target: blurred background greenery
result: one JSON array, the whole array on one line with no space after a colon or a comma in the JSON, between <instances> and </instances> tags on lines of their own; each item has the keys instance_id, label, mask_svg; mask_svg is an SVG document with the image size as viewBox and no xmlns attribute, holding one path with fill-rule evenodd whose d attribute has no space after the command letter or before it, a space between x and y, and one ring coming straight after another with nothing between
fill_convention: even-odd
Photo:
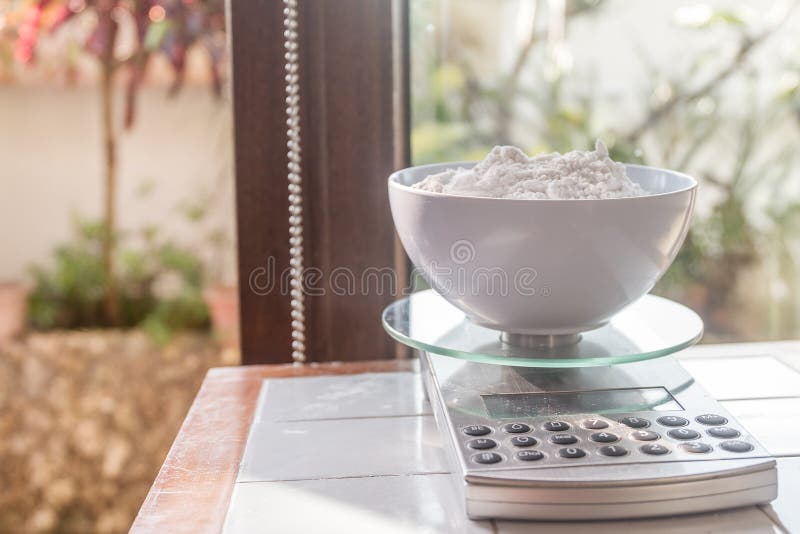
<instances>
[{"instance_id":1,"label":"blurred background greenery","mask_svg":"<svg viewBox=\"0 0 800 534\"><path fill-rule=\"evenodd\" d=\"M414 164L481 159L495 144L514 144L532 153L591 148L598 137L605 141L616 160L669 168L687 172L700 180L698 205L692 229L677 260L656 288L656 292L685 302L702 314L707 326L705 341L755 340L797 337L800 329L798 313L799 292L797 263L800 230L800 18L796 2L718 2L698 3L672 0L657 3L604 0L412 0L412 151Z\"/></svg>"}]
</instances>

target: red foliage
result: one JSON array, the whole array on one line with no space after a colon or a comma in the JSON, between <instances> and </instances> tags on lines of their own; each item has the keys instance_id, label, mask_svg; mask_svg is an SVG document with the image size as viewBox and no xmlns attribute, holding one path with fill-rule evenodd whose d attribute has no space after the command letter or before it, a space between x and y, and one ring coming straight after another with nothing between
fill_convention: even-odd
<instances>
[{"instance_id":1,"label":"red foliage","mask_svg":"<svg viewBox=\"0 0 800 534\"><path fill-rule=\"evenodd\" d=\"M187 51L194 45L201 45L208 54L212 92L217 95L221 94L222 66L225 54L223 34L225 30L224 0L83 0L79 1L53 0L40 0L22 8L22 21L17 29L13 55L18 63L34 64L39 37L44 32L55 32L72 17L87 10L94 11L96 24L83 44L83 50L99 59L104 69L115 72L120 66L126 70L124 125L127 129L133 125L138 90L143 82L148 63L154 53L161 53L166 56L176 76L168 92L172 95L179 91L184 81ZM135 47L128 57L120 59L114 57L121 14L126 12L135 26Z\"/></svg>"},{"instance_id":2,"label":"red foliage","mask_svg":"<svg viewBox=\"0 0 800 534\"><path fill-rule=\"evenodd\" d=\"M14 54L16 61L23 63L30 63L33 61L43 12L49 0L39 0L41 1L29 8L25 14L23 22L19 27L17 31L17 39Z\"/></svg>"}]
</instances>

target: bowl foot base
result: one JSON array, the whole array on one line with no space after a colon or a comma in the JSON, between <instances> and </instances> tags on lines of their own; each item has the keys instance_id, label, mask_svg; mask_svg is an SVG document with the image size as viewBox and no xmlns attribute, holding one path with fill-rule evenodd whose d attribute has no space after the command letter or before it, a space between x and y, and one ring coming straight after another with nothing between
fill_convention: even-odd
<instances>
[{"instance_id":1,"label":"bowl foot base","mask_svg":"<svg viewBox=\"0 0 800 534\"><path fill-rule=\"evenodd\" d=\"M501 332L500 339L503 344L521 348L552 348L568 346L576 344L581 340L581 335L577 333L571 334L558 334L554 335L538 334L525 334L506 332Z\"/></svg>"}]
</instances>

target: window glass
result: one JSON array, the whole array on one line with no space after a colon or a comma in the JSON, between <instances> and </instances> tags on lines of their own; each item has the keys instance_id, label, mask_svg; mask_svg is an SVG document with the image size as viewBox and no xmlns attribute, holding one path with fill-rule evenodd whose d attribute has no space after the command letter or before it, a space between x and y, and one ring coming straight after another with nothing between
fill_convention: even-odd
<instances>
[{"instance_id":1,"label":"window glass","mask_svg":"<svg viewBox=\"0 0 800 534\"><path fill-rule=\"evenodd\" d=\"M411 0L412 157L415 164L481 159L495 144L514 144L531 153L591 148L596 138L602 138L616 160L681 170L695 176L700 183L693 225L682 251L655 291L690 305L703 316L707 327L706 341L784 338L797 336L799 291L796 261L800 231L800 91L800 14L793 3L726 1L703 3L680 1L647 2L551 0Z\"/></svg>"}]
</instances>

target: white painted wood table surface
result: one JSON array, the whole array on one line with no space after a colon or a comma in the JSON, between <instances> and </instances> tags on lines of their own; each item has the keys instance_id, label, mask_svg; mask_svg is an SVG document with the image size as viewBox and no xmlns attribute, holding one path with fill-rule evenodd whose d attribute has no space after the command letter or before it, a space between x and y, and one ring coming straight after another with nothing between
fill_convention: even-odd
<instances>
[{"instance_id":1,"label":"white painted wood table surface","mask_svg":"<svg viewBox=\"0 0 800 534\"><path fill-rule=\"evenodd\" d=\"M800 342L774 343L711 345L695 347L676 355L681 364L748 429L778 459L779 497L769 506L745 508L717 513L658 519L592 522L469 521L453 485L439 435L416 373L409 372L277 379L262 391L223 529L228 534L267 532L370 532L536 533L699 532L800 532Z\"/></svg>"}]
</instances>

